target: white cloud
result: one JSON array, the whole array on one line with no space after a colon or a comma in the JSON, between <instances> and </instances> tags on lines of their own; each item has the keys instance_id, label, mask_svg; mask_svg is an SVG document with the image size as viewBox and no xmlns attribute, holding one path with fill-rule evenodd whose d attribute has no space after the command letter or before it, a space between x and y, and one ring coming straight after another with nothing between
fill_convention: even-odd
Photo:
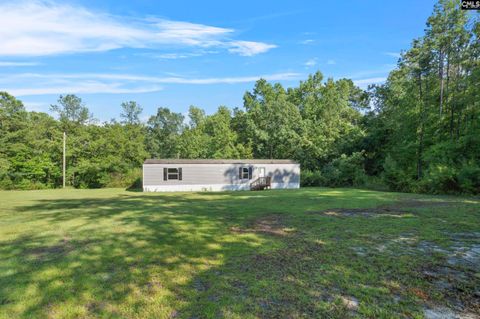
<instances>
[{"instance_id":1,"label":"white cloud","mask_svg":"<svg viewBox=\"0 0 480 319\"><path fill-rule=\"evenodd\" d=\"M208 54L217 54L220 52L217 50L209 50L201 49L199 50L195 50L192 52L180 52L158 53L139 53L136 55L157 59L168 59L166 60L182 59L202 56Z\"/></svg>"},{"instance_id":2,"label":"white cloud","mask_svg":"<svg viewBox=\"0 0 480 319\"><path fill-rule=\"evenodd\" d=\"M355 80L353 81L355 85L359 86L361 88L366 88L371 84L379 84L384 82L388 79L385 77L374 77L372 78L368 78Z\"/></svg>"},{"instance_id":3,"label":"white cloud","mask_svg":"<svg viewBox=\"0 0 480 319\"><path fill-rule=\"evenodd\" d=\"M330 60L327 60L327 64L330 65L335 65L336 63L336 61L332 59L328 59Z\"/></svg>"},{"instance_id":4,"label":"white cloud","mask_svg":"<svg viewBox=\"0 0 480 319\"><path fill-rule=\"evenodd\" d=\"M32 87L8 89L6 91L15 96L29 96L33 95L60 94L97 94L101 93L106 94L120 94L143 93L155 92L162 90L162 87L156 86L129 88L122 87L122 83L105 83L92 81L81 83L71 83L68 85L41 87Z\"/></svg>"},{"instance_id":5,"label":"white cloud","mask_svg":"<svg viewBox=\"0 0 480 319\"><path fill-rule=\"evenodd\" d=\"M266 52L269 50L278 47L275 45L258 42L244 41L233 41L228 43L229 48L228 51L232 53L236 53L243 56L251 56Z\"/></svg>"},{"instance_id":6,"label":"white cloud","mask_svg":"<svg viewBox=\"0 0 480 319\"><path fill-rule=\"evenodd\" d=\"M33 102L23 101L23 104L28 111L44 112L48 110L49 108L49 104L42 102Z\"/></svg>"},{"instance_id":7,"label":"white cloud","mask_svg":"<svg viewBox=\"0 0 480 319\"><path fill-rule=\"evenodd\" d=\"M311 67L315 67L313 66L317 65L317 60L316 58L313 58L308 60L303 64L308 68Z\"/></svg>"},{"instance_id":8,"label":"white cloud","mask_svg":"<svg viewBox=\"0 0 480 319\"><path fill-rule=\"evenodd\" d=\"M153 23L159 30L153 34L153 39L162 43L184 44L191 46L197 46L204 47L217 46L221 44L219 39L228 34L232 33L234 30L224 28L214 27L205 25L179 21L159 20L152 20Z\"/></svg>"},{"instance_id":9,"label":"white cloud","mask_svg":"<svg viewBox=\"0 0 480 319\"><path fill-rule=\"evenodd\" d=\"M152 18L146 19L135 19L131 17L122 17L91 11L83 7L43 0L20 1L0 3L0 11L2 15L0 22L0 55L9 56L38 56L82 52L105 51L124 47L135 48L190 47L199 48L215 47L225 49L233 53L249 56L265 52L277 46L260 42L243 41L230 39L235 30L187 22Z\"/></svg>"},{"instance_id":10,"label":"white cloud","mask_svg":"<svg viewBox=\"0 0 480 319\"><path fill-rule=\"evenodd\" d=\"M140 93L153 92L162 90L161 84L190 84L194 85L225 84L245 83L254 82L261 78L271 81L292 80L299 79L301 75L297 73L277 73L252 76L230 77L192 78L188 78L175 76L167 77L157 77L127 74L105 74L101 73L97 74L86 73L74 74L40 74L25 73L13 75L0 75L0 84L4 82L8 86L5 90L11 94L18 96L52 94L81 93L86 94L105 93L109 94L130 93ZM24 83L33 83L36 85L27 85Z\"/></svg>"},{"instance_id":11,"label":"white cloud","mask_svg":"<svg viewBox=\"0 0 480 319\"><path fill-rule=\"evenodd\" d=\"M14 67L31 66L35 66L40 64L36 62L22 62L4 61L0 61L0 67Z\"/></svg>"},{"instance_id":12,"label":"white cloud","mask_svg":"<svg viewBox=\"0 0 480 319\"><path fill-rule=\"evenodd\" d=\"M348 78L353 80L357 79L372 78L384 77L385 76L397 66L394 64L385 64L380 67L375 69L365 70L352 73L343 75L342 77Z\"/></svg>"},{"instance_id":13,"label":"white cloud","mask_svg":"<svg viewBox=\"0 0 480 319\"><path fill-rule=\"evenodd\" d=\"M315 42L315 40L311 39L307 39L302 41L299 43L306 45L311 44Z\"/></svg>"},{"instance_id":14,"label":"white cloud","mask_svg":"<svg viewBox=\"0 0 480 319\"><path fill-rule=\"evenodd\" d=\"M401 54L397 52L384 52L384 54L395 58L400 58L401 56Z\"/></svg>"},{"instance_id":15,"label":"white cloud","mask_svg":"<svg viewBox=\"0 0 480 319\"><path fill-rule=\"evenodd\" d=\"M151 57L161 59L169 59L167 60L176 59L180 59L198 56L202 55L201 54L191 53L163 53L165 54L150 55Z\"/></svg>"}]
</instances>

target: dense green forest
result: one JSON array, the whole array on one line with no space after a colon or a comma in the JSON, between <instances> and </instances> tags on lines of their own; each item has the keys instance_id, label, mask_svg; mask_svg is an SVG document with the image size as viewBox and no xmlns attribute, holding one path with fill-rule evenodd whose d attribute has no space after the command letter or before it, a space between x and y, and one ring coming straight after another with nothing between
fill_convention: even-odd
<instances>
[{"instance_id":1,"label":"dense green forest","mask_svg":"<svg viewBox=\"0 0 480 319\"><path fill-rule=\"evenodd\" d=\"M389 75L386 83L361 90L349 79L325 79L319 71L294 87L288 88L259 79L251 91L245 93L243 107L231 109L221 105L214 114L208 115L199 107L190 106L188 118L163 106L145 123L140 122L142 107L133 101L122 103L120 119L99 124L78 96L62 95L50 108L55 117L45 113L26 111L21 101L5 92L0 93L0 189L25 189L59 187L62 183L62 148L63 131L67 133L67 185L81 188L94 187L127 187L139 181L143 159L149 158L293 158L302 164L302 185L383 187L399 191L439 193L480 193L480 22L477 15L460 10L458 1L439 1L427 23L424 36L414 40L410 48L402 53L397 66Z\"/></svg>"}]
</instances>

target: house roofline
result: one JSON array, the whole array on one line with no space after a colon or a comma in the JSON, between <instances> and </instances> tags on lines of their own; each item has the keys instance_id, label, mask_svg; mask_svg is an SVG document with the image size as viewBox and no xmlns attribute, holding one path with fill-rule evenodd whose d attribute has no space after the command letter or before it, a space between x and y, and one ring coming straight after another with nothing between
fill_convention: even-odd
<instances>
[{"instance_id":1,"label":"house roofline","mask_svg":"<svg viewBox=\"0 0 480 319\"><path fill-rule=\"evenodd\" d=\"M293 160L289 159L146 159L143 164L300 164Z\"/></svg>"}]
</instances>

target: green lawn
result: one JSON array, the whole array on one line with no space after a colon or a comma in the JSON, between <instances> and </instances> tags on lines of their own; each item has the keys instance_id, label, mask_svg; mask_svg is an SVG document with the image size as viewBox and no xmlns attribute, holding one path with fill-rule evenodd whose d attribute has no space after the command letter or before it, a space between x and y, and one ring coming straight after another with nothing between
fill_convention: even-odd
<instances>
[{"instance_id":1,"label":"green lawn","mask_svg":"<svg viewBox=\"0 0 480 319\"><path fill-rule=\"evenodd\" d=\"M469 314L474 318L480 314L480 198L426 196L351 189L306 188L297 190L209 193L180 193L170 194L129 192L117 189L24 191L0 192L0 318L310 318L314 317L343 318L354 317L383 318L432 316L436 314Z\"/></svg>"}]
</instances>

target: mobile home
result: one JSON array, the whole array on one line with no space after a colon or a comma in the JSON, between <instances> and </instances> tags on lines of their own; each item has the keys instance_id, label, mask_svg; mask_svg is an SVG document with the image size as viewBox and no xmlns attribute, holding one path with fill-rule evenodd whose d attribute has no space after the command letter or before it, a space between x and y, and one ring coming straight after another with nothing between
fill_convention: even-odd
<instances>
[{"instance_id":1,"label":"mobile home","mask_svg":"<svg viewBox=\"0 0 480 319\"><path fill-rule=\"evenodd\" d=\"M192 191L250 190L255 190L268 188L277 189L300 188L300 164L291 160L270 160L262 159L258 160L206 159L147 159L143 166L143 190L147 192Z\"/></svg>"}]
</instances>

